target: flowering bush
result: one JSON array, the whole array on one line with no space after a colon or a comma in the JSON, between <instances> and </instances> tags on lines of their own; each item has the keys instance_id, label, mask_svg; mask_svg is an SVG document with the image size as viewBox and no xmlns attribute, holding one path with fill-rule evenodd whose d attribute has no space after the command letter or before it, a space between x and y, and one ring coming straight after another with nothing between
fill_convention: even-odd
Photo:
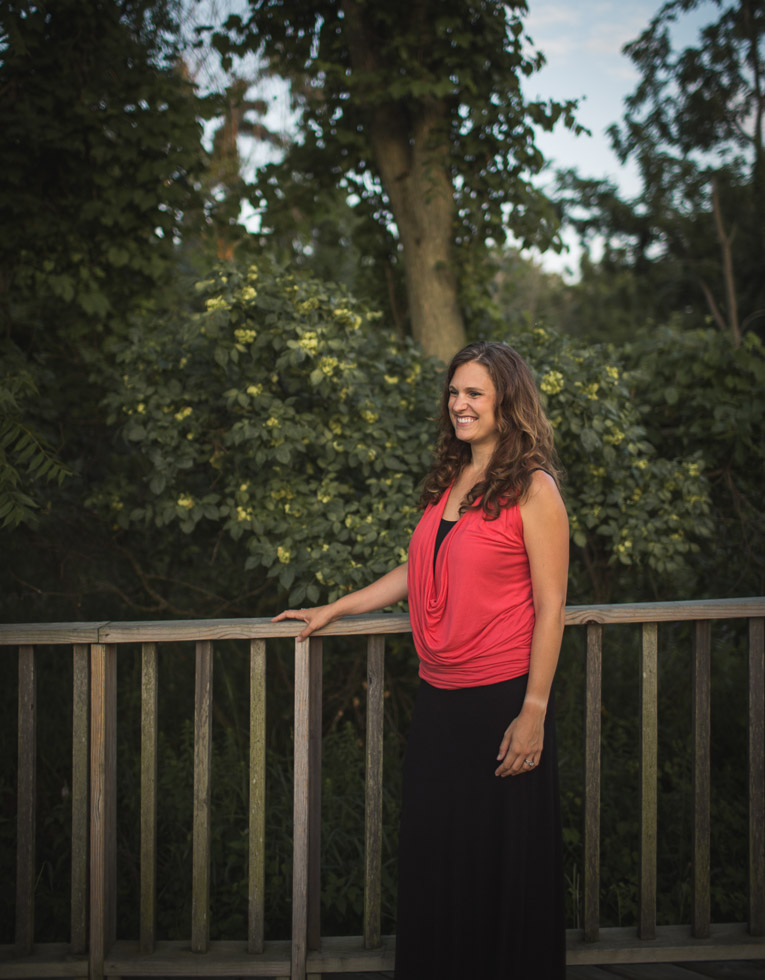
<instances>
[{"instance_id":1,"label":"flowering bush","mask_svg":"<svg viewBox=\"0 0 765 980\"><path fill-rule=\"evenodd\" d=\"M184 318L138 324L116 354L119 376L109 402L112 420L121 420L125 439L143 454L139 484L116 487L102 497L120 528L177 526L189 534L212 523L246 548L245 568L277 579L282 590L290 590L290 603L315 602L362 584L405 559L408 539L416 521L417 486L429 464L434 428L431 420L440 382L438 367L408 341L388 342L369 313L338 287L251 268L242 272L223 271L198 284L198 310Z\"/></svg>"},{"instance_id":2,"label":"flowering bush","mask_svg":"<svg viewBox=\"0 0 765 980\"><path fill-rule=\"evenodd\" d=\"M274 579L291 604L322 602L371 580L405 559L409 537L417 519L418 486L430 462L443 369L407 340L390 341L371 313L337 286L253 268L218 272L198 285L194 313L138 323L114 354L117 372L109 402L112 421L120 424L138 472L112 479L91 502L107 511L117 529L177 528L200 539L200 550L217 548L222 536L235 545L231 553L242 569ZM566 489L578 570L574 601L610 598L617 567L628 565L668 576L680 570L709 528L707 486L697 459L664 460L647 439L641 413L625 383L625 369L607 346L582 348L550 331L535 330L507 339L525 355L537 375L568 475Z\"/></svg>"}]
</instances>

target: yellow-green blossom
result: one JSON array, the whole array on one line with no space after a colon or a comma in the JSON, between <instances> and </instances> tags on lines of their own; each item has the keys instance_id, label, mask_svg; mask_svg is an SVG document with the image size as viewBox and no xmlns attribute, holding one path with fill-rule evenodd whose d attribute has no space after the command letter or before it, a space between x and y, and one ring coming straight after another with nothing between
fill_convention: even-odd
<instances>
[{"instance_id":1,"label":"yellow-green blossom","mask_svg":"<svg viewBox=\"0 0 765 980\"><path fill-rule=\"evenodd\" d=\"M182 421L190 415L191 415L193 410L191 406L185 406L175 413L174 417L176 421Z\"/></svg>"},{"instance_id":2,"label":"yellow-green blossom","mask_svg":"<svg viewBox=\"0 0 765 980\"><path fill-rule=\"evenodd\" d=\"M248 285L244 287L241 291L241 298L246 301L250 301L256 298L257 294L257 290L253 287Z\"/></svg>"},{"instance_id":3,"label":"yellow-green blossom","mask_svg":"<svg viewBox=\"0 0 765 980\"><path fill-rule=\"evenodd\" d=\"M317 353L319 345L319 338L315 331L306 331L303 335L297 342L298 347L307 353L313 355Z\"/></svg>"},{"instance_id":4,"label":"yellow-green blossom","mask_svg":"<svg viewBox=\"0 0 765 980\"><path fill-rule=\"evenodd\" d=\"M248 344L253 342L257 335L257 332L253 329L239 328L234 331L234 334L238 342L242 344Z\"/></svg>"},{"instance_id":5,"label":"yellow-green blossom","mask_svg":"<svg viewBox=\"0 0 765 980\"><path fill-rule=\"evenodd\" d=\"M213 312L219 310L227 310L229 307L225 300L222 296L208 298L206 301L206 307L208 311Z\"/></svg>"},{"instance_id":6,"label":"yellow-green blossom","mask_svg":"<svg viewBox=\"0 0 765 980\"><path fill-rule=\"evenodd\" d=\"M255 385L251 385L246 388L246 393L253 397L257 397L261 394L263 389L261 384L257 384Z\"/></svg>"},{"instance_id":7,"label":"yellow-green blossom","mask_svg":"<svg viewBox=\"0 0 765 980\"><path fill-rule=\"evenodd\" d=\"M563 376L559 371L551 370L544 375L540 383L540 388L542 392L548 395L554 395L560 392L564 386L564 381Z\"/></svg>"},{"instance_id":8,"label":"yellow-green blossom","mask_svg":"<svg viewBox=\"0 0 765 980\"><path fill-rule=\"evenodd\" d=\"M278 419L272 416L267 419L265 423L266 427L273 428L277 428L280 424Z\"/></svg>"},{"instance_id":9,"label":"yellow-green blossom","mask_svg":"<svg viewBox=\"0 0 765 980\"><path fill-rule=\"evenodd\" d=\"M291 556L291 552L287 549L280 545L277 549L277 556L280 563L287 564L289 563Z\"/></svg>"},{"instance_id":10,"label":"yellow-green blossom","mask_svg":"<svg viewBox=\"0 0 765 980\"><path fill-rule=\"evenodd\" d=\"M193 508L194 502L192 498L187 495L183 494L179 496L177 502L177 506L182 508L189 509Z\"/></svg>"}]
</instances>

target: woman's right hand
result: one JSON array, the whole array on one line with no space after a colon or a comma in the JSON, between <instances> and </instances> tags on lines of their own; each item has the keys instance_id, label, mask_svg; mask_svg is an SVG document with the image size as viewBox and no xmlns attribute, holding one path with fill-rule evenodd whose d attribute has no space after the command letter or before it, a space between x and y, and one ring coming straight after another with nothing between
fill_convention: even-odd
<instances>
[{"instance_id":1,"label":"woman's right hand","mask_svg":"<svg viewBox=\"0 0 765 980\"><path fill-rule=\"evenodd\" d=\"M292 610L286 610L271 619L271 622L277 622L287 619L303 620L307 625L297 636L297 640L304 640L311 634L339 618L339 614L336 609L335 602L331 604L304 609Z\"/></svg>"}]
</instances>

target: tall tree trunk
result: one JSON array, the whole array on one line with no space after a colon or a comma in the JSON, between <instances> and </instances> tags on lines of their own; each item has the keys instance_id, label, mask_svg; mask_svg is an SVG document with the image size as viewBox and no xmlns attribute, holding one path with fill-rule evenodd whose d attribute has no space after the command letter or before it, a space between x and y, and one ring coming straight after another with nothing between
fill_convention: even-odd
<instances>
[{"instance_id":1,"label":"tall tree trunk","mask_svg":"<svg viewBox=\"0 0 765 980\"><path fill-rule=\"evenodd\" d=\"M446 362L466 343L464 323L459 305L453 255L454 203L453 190L446 165L449 149L446 139L438 130L443 114L437 103L423 107L419 118L410 123L409 131L402 133L398 113L390 110L378 113L372 128L372 142L376 160L396 221L402 246L412 334L426 352Z\"/></svg>"},{"instance_id":2,"label":"tall tree trunk","mask_svg":"<svg viewBox=\"0 0 765 980\"><path fill-rule=\"evenodd\" d=\"M446 362L466 343L465 328L458 300L453 250L454 216L454 194L448 167L450 150L445 102L434 98L423 98L400 103L374 104L370 111L369 131L373 153L398 229L402 248L412 334L426 352ZM354 70L371 73L376 67L375 52L367 37L359 5L352 0L343 4L351 60Z\"/></svg>"}]
</instances>

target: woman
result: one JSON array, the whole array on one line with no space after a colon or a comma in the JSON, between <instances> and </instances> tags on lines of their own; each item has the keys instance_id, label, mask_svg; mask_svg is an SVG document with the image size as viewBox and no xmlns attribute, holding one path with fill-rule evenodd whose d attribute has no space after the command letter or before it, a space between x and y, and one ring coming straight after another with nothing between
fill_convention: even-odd
<instances>
[{"instance_id":1,"label":"woman","mask_svg":"<svg viewBox=\"0 0 765 980\"><path fill-rule=\"evenodd\" d=\"M425 511L411 539L408 561L369 586L320 608L285 611L274 619L303 619L302 639L341 616L370 612L408 597L413 635L420 661L420 683L406 752L399 857L399 898L395 975L398 980L454 980L479 976L491 980L562 980L565 974L561 849L552 689L563 629L568 559L568 523L558 486L552 433L527 364L504 343L472 343L456 355L449 368L442 401L438 450L420 500Z\"/></svg>"}]
</instances>

